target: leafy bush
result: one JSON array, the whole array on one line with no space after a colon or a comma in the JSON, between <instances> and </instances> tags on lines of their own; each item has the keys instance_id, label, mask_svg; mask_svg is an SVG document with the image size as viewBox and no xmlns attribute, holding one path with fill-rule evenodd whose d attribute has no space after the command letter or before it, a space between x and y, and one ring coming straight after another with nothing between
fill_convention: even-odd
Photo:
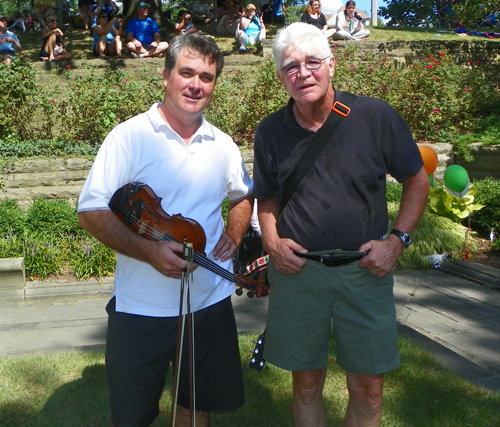
<instances>
[{"instance_id":1,"label":"leafy bush","mask_svg":"<svg viewBox=\"0 0 500 427\"><path fill-rule=\"evenodd\" d=\"M472 252L476 249L475 242L469 238L468 229L462 225L451 220L445 217L436 215L429 212L425 212L421 220L417 229L412 237L412 243L402 254L398 260L397 266L412 267L430 267L432 264L432 258L438 255L449 254L456 259L468 249ZM388 203L390 221L394 223L396 217L399 209L399 205L394 203Z\"/></svg>"},{"instance_id":2,"label":"leafy bush","mask_svg":"<svg viewBox=\"0 0 500 427\"><path fill-rule=\"evenodd\" d=\"M24 259L27 279L46 279L50 274L58 275L61 271L61 264L62 254L58 246L49 240L40 239L38 235L30 235L26 233L20 236L14 235L0 240L0 258L13 258L24 257Z\"/></svg>"},{"instance_id":3,"label":"leafy bush","mask_svg":"<svg viewBox=\"0 0 500 427\"><path fill-rule=\"evenodd\" d=\"M467 192L463 197L459 198L451 195L442 184L436 184L430 189L427 207L428 211L437 215L446 217L455 222L459 222L469 217L471 213L481 210L485 206L475 202L475 195L477 191L474 184L470 184L469 190Z\"/></svg>"},{"instance_id":4,"label":"leafy bush","mask_svg":"<svg viewBox=\"0 0 500 427\"><path fill-rule=\"evenodd\" d=\"M493 228L499 236L500 230L500 180L490 177L488 177L482 180L474 180L474 184L477 188L476 199L477 202L486 206L481 210L472 214L471 220L485 231L488 231Z\"/></svg>"},{"instance_id":5,"label":"leafy bush","mask_svg":"<svg viewBox=\"0 0 500 427\"><path fill-rule=\"evenodd\" d=\"M15 200L8 199L0 201L0 238L4 238L10 235L19 235L23 234L25 227L25 219L23 211Z\"/></svg>"},{"instance_id":6,"label":"leafy bush","mask_svg":"<svg viewBox=\"0 0 500 427\"><path fill-rule=\"evenodd\" d=\"M386 197L387 203L395 203L399 204L401 199L402 191L402 185L399 183L390 181L386 181Z\"/></svg>"},{"instance_id":7,"label":"leafy bush","mask_svg":"<svg viewBox=\"0 0 500 427\"><path fill-rule=\"evenodd\" d=\"M100 278L113 274L115 269L116 259L115 251L105 246L91 236L87 236L77 239L71 236L70 248L69 253L70 254L69 261L74 271L76 278L87 280L93 277Z\"/></svg>"},{"instance_id":8,"label":"leafy bush","mask_svg":"<svg viewBox=\"0 0 500 427\"><path fill-rule=\"evenodd\" d=\"M385 100L394 107L407 123L416 139L437 140L448 138L450 132L460 134L471 129L478 118L485 117L496 110L496 105L500 99L498 89L487 76L492 64L470 64L466 67L456 64L452 56L446 53L430 54L408 66L400 69L388 66L385 58L369 58L366 62L356 63L347 54L338 56L334 81L337 88L360 95L371 96Z\"/></svg>"},{"instance_id":9,"label":"leafy bush","mask_svg":"<svg viewBox=\"0 0 500 427\"><path fill-rule=\"evenodd\" d=\"M80 141L88 141L92 143L100 143L114 126L146 110L154 103L162 99L163 91L162 76L146 69L141 74L140 82L124 69L112 69L108 67L102 72L98 72L93 66L88 66L84 75L74 73L71 69L64 72L69 89L69 98L61 103L60 114L60 119L64 124L65 129L61 130L63 137Z\"/></svg>"},{"instance_id":10,"label":"leafy bush","mask_svg":"<svg viewBox=\"0 0 500 427\"><path fill-rule=\"evenodd\" d=\"M32 134L28 130L28 126L35 114L36 110L33 106L38 104L39 96L39 88L34 79L35 70L28 63L24 63L16 58L10 65L0 61L0 138L8 140L29 138Z\"/></svg>"},{"instance_id":11,"label":"leafy bush","mask_svg":"<svg viewBox=\"0 0 500 427\"><path fill-rule=\"evenodd\" d=\"M30 207L26 217L27 231L35 235L54 238L59 236L64 233L69 235L82 233L82 229L80 228L75 208L72 208L66 200L49 200L41 198L37 198Z\"/></svg>"}]
</instances>

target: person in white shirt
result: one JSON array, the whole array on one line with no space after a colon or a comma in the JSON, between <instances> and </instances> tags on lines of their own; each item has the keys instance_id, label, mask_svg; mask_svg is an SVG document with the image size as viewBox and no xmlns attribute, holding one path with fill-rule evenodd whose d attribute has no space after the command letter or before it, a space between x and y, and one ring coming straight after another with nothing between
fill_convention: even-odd
<instances>
[{"instance_id":1,"label":"person in white shirt","mask_svg":"<svg viewBox=\"0 0 500 427\"><path fill-rule=\"evenodd\" d=\"M181 277L188 263L179 256L183 251L182 239L153 241L133 232L110 210L109 203L116 191L128 183L141 182L148 185L161 200L161 207L167 214L180 214L197 222L203 228L206 238L205 252L207 258L226 270L232 269L232 257L243 238L251 217L253 184L246 171L238 148L230 137L208 123L202 114L212 97L216 81L222 70L223 56L214 41L198 35L187 34L173 38L166 55L163 81L165 88L163 102L153 105L149 110L115 127L106 138L95 160L79 199L78 212L81 226L103 243L118 252L114 290L107 309L109 315L106 351L106 365L110 394L112 423L114 427L150 425L159 413L159 403L169 365L175 360ZM244 403L243 382L235 320L230 298L236 285L199 266L193 273L190 289L191 298L190 309L194 313L196 426L209 427L211 411L235 410ZM183 354L176 425L190 425L190 390L187 355ZM221 203L229 198L229 212L226 228L221 217Z\"/></svg>"},{"instance_id":2,"label":"person in white shirt","mask_svg":"<svg viewBox=\"0 0 500 427\"><path fill-rule=\"evenodd\" d=\"M355 10L356 3L352 0L349 0L346 4L345 10L338 13L335 26L337 31L332 37L335 40L348 40L359 41L366 38L370 35L370 31L364 28L361 17Z\"/></svg>"}]
</instances>

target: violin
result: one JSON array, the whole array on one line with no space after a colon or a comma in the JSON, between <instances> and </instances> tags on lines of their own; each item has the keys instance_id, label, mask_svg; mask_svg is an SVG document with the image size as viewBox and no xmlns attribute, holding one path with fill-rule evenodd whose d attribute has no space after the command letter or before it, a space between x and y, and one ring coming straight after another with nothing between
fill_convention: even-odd
<instances>
[{"instance_id":1,"label":"violin","mask_svg":"<svg viewBox=\"0 0 500 427\"><path fill-rule=\"evenodd\" d=\"M173 241L181 243L192 243L194 251L193 261L206 269L235 284L240 288L248 290L248 297L255 295L259 297L268 296L269 290L265 284L237 276L207 258L204 252L206 244L206 235L201 225L193 219L184 217L180 214L170 215L165 212L161 206L162 198L158 197L150 187L140 182L134 182L125 185L116 191L109 202L109 207L126 226L136 233L152 241ZM236 294L241 295L243 290L238 289Z\"/></svg>"}]
</instances>

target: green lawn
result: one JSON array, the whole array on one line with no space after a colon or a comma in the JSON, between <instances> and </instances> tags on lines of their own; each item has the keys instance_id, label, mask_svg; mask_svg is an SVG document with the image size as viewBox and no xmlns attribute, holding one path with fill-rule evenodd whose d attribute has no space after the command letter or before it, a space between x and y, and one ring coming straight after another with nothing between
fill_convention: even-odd
<instances>
[{"instance_id":1,"label":"green lawn","mask_svg":"<svg viewBox=\"0 0 500 427\"><path fill-rule=\"evenodd\" d=\"M5 427L109 427L109 412L103 352L71 352L48 355L19 356L0 359L0 426ZM382 427L492 427L500 425L500 393L489 391L463 380L438 363L434 358L405 339L400 338L400 349L403 363L401 367L386 376L384 406ZM212 425L218 427L283 427L292 426L291 403L291 382L289 373L272 366L267 370L260 372L248 367L248 351L253 348L252 341L257 335L242 335L239 340L245 381L246 403L242 408L232 413L213 414ZM334 362L335 349L332 345L325 391L325 402L328 427L341 427L347 401L343 372ZM166 390L161 401L161 414L152 426L168 425L170 410L170 393ZM170 390L170 378L165 389Z\"/></svg>"}]
</instances>

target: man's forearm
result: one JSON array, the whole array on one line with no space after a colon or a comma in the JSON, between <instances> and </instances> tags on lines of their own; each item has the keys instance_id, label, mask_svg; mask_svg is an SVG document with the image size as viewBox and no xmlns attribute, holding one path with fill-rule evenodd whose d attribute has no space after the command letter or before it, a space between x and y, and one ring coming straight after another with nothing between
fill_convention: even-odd
<instances>
[{"instance_id":1,"label":"man's forearm","mask_svg":"<svg viewBox=\"0 0 500 427\"><path fill-rule=\"evenodd\" d=\"M428 198L430 184L428 176L423 167L418 173L404 182L403 183L403 193L401 199L399 213L394 225L395 228L409 234L413 233L417 227L421 217L425 210Z\"/></svg>"},{"instance_id":2,"label":"man's forearm","mask_svg":"<svg viewBox=\"0 0 500 427\"><path fill-rule=\"evenodd\" d=\"M250 196L236 203L230 203L228 211L228 216L226 229L225 231L238 246L240 245L242 241L251 219L253 203L253 196Z\"/></svg>"}]
</instances>

